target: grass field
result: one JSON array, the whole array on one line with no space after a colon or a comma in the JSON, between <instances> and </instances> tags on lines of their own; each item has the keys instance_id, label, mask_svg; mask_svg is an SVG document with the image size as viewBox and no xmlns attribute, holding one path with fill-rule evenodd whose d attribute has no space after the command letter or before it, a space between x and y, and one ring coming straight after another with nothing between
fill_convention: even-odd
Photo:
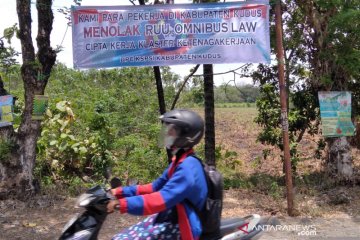
<instances>
[{"instance_id":1,"label":"grass field","mask_svg":"<svg viewBox=\"0 0 360 240\"><path fill-rule=\"evenodd\" d=\"M270 146L266 146L257 141L257 136L261 129L254 121L257 114L256 108L216 108L215 114L216 128L216 144L221 146L223 150L237 153L238 160L242 163L242 169L245 174L251 174L263 168L268 174L277 175L278 171L282 169L280 158L280 151L274 147ZM262 164L264 161L263 156L263 152L265 149L269 150L270 154L267 158L267 164Z\"/></svg>"},{"instance_id":2,"label":"grass field","mask_svg":"<svg viewBox=\"0 0 360 240\"><path fill-rule=\"evenodd\" d=\"M257 203L255 208L261 208L261 211L272 212L285 213L286 206L285 189L283 167L281 156L282 152L278 149L274 147L264 145L256 141L257 136L261 128L253 121L258 111L254 108L216 108L215 112L216 132L216 145L220 146L221 155L218 164L226 176L233 180L227 183L238 188L239 192L235 199L241 198L248 199L250 194L251 199L257 199ZM358 182L349 185L337 184L326 177L322 170L322 161L314 157L314 152L316 148L316 139L315 138L305 134L298 147L300 158L296 174L293 175L294 183L295 203L300 215L321 216L339 211L360 215L360 188ZM352 149L355 170L358 174L360 167L360 149ZM264 159L263 152L265 149L269 152L268 156ZM338 202L338 195L344 196L344 199ZM252 207L248 206L250 209L255 207L252 201Z\"/></svg>"},{"instance_id":3,"label":"grass field","mask_svg":"<svg viewBox=\"0 0 360 240\"><path fill-rule=\"evenodd\" d=\"M255 103L216 103L215 106L217 108L256 108Z\"/></svg>"}]
</instances>

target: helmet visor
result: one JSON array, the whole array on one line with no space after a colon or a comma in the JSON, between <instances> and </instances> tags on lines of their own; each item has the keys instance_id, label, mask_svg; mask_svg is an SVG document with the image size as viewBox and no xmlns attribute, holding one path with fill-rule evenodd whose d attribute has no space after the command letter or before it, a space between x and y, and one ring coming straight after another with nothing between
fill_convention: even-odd
<instances>
[{"instance_id":1,"label":"helmet visor","mask_svg":"<svg viewBox=\"0 0 360 240\"><path fill-rule=\"evenodd\" d=\"M161 148L165 147L169 149L170 149L174 146L173 145L178 137L178 130L174 124L163 123L161 129L159 136L158 142L158 146Z\"/></svg>"}]
</instances>

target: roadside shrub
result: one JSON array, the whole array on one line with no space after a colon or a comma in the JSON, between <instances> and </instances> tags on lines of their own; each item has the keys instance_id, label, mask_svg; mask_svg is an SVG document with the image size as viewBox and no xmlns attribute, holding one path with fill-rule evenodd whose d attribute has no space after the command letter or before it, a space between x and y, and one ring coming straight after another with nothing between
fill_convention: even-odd
<instances>
[{"instance_id":1,"label":"roadside shrub","mask_svg":"<svg viewBox=\"0 0 360 240\"><path fill-rule=\"evenodd\" d=\"M91 176L96 178L101 176L105 168L111 165L114 160L114 156L108 149L107 143L98 132L91 132L87 128L84 137L78 134L74 134L72 128L75 118L75 116L71 108L71 103L67 101L61 101L50 107L47 112L47 116L43 123L43 129L37 145L38 154L38 158L36 170L37 175L48 184L57 180L63 181L74 176L80 177Z\"/></svg>"},{"instance_id":2,"label":"roadside shrub","mask_svg":"<svg viewBox=\"0 0 360 240\"><path fill-rule=\"evenodd\" d=\"M164 150L162 150L158 147L154 138L149 138L146 134L135 133L123 137L115 141L115 146L114 146L117 151L117 160L114 166L113 171L115 175L120 177L124 182L128 182L132 179L136 179L141 183L146 183L151 181L158 177L168 164L167 157Z\"/></svg>"}]
</instances>

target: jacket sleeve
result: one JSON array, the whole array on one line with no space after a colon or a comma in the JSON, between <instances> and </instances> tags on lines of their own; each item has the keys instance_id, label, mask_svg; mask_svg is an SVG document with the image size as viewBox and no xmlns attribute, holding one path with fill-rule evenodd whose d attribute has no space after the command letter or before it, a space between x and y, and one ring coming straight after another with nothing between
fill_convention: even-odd
<instances>
[{"instance_id":1,"label":"jacket sleeve","mask_svg":"<svg viewBox=\"0 0 360 240\"><path fill-rule=\"evenodd\" d=\"M147 215L157 213L166 209L171 208L192 194L191 190L194 183L194 177L191 173L191 169L185 170L183 164L180 164L177 168L173 175L160 190L156 191L152 193L138 196L128 197L119 200L120 202L120 213L128 213L136 215ZM162 183L161 181L158 183Z\"/></svg>"},{"instance_id":2,"label":"jacket sleeve","mask_svg":"<svg viewBox=\"0 0 360 240\"><path fill-rule=\"evenodd\" d=\"M115 196L118 200L119 199L126 197L130 197L140 195L152 193L161 189L168 180L168 172L169 166L163 173L160 177L151 183L143 185L138 185L123 187L116 188Z\"/></svg>"}]
</instances>

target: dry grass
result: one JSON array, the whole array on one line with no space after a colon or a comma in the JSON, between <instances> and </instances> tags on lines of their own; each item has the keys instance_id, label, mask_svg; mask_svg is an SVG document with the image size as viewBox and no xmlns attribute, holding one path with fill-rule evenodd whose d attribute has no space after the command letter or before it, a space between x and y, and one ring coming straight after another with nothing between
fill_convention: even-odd
<instances>
[{"instance_id":1,"label":"dry grass","mask_svg":"<svg viewBox=\"0 0 360 240\"><path fill-rule=\"evenodd\" d=\"M282 180L283 172L282 162L280 157L281 153L277 148L270 146L265 146L255 140L261 128L253 121L257 113L255 108L217 108L215 112L216 130L216 144L221 146L224 151L236 151L238 160L242 162L240 175L249 178L245 181L257 182L255 186L250 184L250 188L234 190L226 193L224 214L227 216L257 212L263 214L282 215L286 215L286 208L285 187ZM314 158L314 152L317 147L316 143L319 137L315 138L305 134L303 139L299 144L298 149L301 160L298 164L294 191L295 193L295 204L300 215L304 216L321 217L340 216L344 215L355 216L360 216L360 186L355 184L342 186L333 183L331 179L326 178L322 172L322 165L321 160ZM358 172L360 168L360 149L353 149L354 165L355 170ZM270 149L270 154L265 160L262 153L264 149ZM344 200L338 202L339 196L343 196ZM271 181L275 182L270 188Z\"/></svg>"}]
</instances>

